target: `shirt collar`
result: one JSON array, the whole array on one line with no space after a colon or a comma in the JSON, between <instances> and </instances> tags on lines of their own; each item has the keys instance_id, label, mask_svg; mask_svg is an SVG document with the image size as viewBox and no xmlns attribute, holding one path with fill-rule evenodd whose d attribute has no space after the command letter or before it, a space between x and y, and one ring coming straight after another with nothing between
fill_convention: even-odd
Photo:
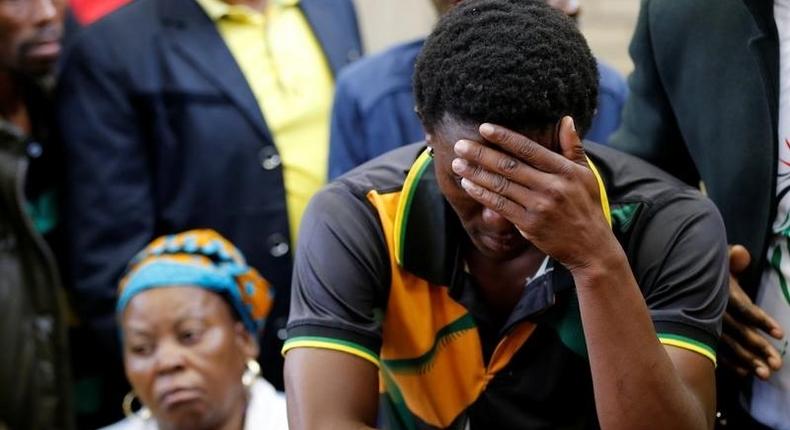
<instances>
[{"instance_id":1,"label":"shirt collar","mask_svg":"<svg viewBox=\"0 0 790 430\"><path fill-rule=\"evenodd\" d=\"M425 149L410 168L403 185L401 196L395 217L394 229L396 262L406 270L434 284L449 285L453 278L455 267L459 257L460 238L463 233L460 223L439 189L433 166L433 160L428 149Z\"/></svg>"},{"instance_id":2,"label":"shirt collar","mask_svg":"<svg viewBox=\"0 0 790 430\"><path fill-rule=\"evenodd\" d=\"M196 0L197 2L208 16L214 22L218 21L225 16L228 15L231 5L228 4L221 0Z\"/></svg>"},{"instance_id":3,"label":"shirt collar","mask_svg":"<svg viewBox=\"0 0 790 430\"><path fill-rule=\"evenodd\" d=\"M242 17L245 19L261 20L264 15L244 5L231 5L222 0L196 0L197 2L212 21L217 22L226 17ZM270 0L268 8L276 8L277 10L298 5L300 0Z\"/></svg>"}]
</instances>

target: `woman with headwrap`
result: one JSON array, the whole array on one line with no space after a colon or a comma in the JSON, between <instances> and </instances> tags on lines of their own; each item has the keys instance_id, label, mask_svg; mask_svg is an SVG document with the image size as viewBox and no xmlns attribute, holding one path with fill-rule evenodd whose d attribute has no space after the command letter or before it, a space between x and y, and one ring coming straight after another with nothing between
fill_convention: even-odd
<instances>
[{"instance_id":1,"label":"woman with headwrap","mask_svg":"<svg viewBox=\"0 0 790 430\"><path fill-rule=\"evenodd\" d=\"M284 398L259 376L257 336L270 309L272 300L268 283L254 269L247 266L243 257L235 247L212 230L194 230L156 239L133 259L120 283L117 313L121 329L125 370L132 387L123 404L127 418L108 428L113 430L168 429L212 430L287 429ZM140 402L138 412L131 412Z\"/></svg>"}]
</instances>

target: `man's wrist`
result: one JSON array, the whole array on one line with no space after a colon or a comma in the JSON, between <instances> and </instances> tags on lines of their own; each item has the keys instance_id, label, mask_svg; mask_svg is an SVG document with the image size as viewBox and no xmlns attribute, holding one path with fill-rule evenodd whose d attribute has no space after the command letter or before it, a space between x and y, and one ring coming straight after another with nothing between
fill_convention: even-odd
<instances>
[{"instance_id":1,"label":"man's wrist","mask_svg":"<svg viewBox=\"0 0 790 430\"><path fill-rule=\"evenodd\" d=\"M615 243L615 246L610 246L605 249L594 252L588 263L569 269L578 288L593 288L599 285L610 285L613 281L622 280L632 275L629 263L625 254L619 244Z\"/></svg>"}]
</instances>

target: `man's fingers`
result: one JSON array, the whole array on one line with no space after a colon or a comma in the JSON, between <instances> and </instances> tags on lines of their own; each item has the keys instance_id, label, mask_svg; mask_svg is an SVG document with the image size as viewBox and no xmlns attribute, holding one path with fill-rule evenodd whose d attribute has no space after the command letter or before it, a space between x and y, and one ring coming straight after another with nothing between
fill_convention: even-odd
<instances>
[{"instance_id":1,"label":"man's fingers","mask_svg":"<svg viewBox=\"0 0 790 430\"><path fill-rule=\"evenodd\" d=\"M748 350L760 359L769 367L774 370L778 370L782 364L781 357L779 353L758 331L751 327L743 324L734 319L729 313L725 313L724 318L724 330L731 338L739 343L744 348Z\"/></svg>"},{"instance_id":2,"label":"man's fingers","mask_svg":"<svg viewBox=\"0 0 790 430\"><path fill-rule=\"evenodd\" d=\"M468 165L463 165L454 161L453 168L457 174L465 176L477 183L482 184L475 176L469 176L473 173L479 173L478 169L482 168L490 172L494 172L509 180L516 182L527 188L536 189L544 189L551 181L551 175L529 166L511 155L470 140L459 140L454 147L454 151L463 160L469 161ZM497 192L498 188L487 187ZM455 168L463 169L463 173ZM470 170L469 166L474 166Z\"/></svg>"},{"instance_id":3,"label":"man's fingers","mask_svg":"<svg viewBox=\"0 0 790 430\"><path fill-rule=\"evenodd\" d=\"M751 323L753 325L776 339L781 339L784 337L784 333L783 329L776 320L775 320L759 307L753 304L746 306L742 315L744 320Z\"/></svg>"},{"instance_id":4,"label":"man's fingers","mask_svg":"<svg viewBox=\"0 0 790 430\"><path fill-rule=\"evenodd\" d=\"M784 331L777 321L756 305L744 294L733 293L733 288L740 288L739 286L735 286L731 283L730 287L731 291L728 306L728 311L735 318L745 324L750 325L760 330L777 339L782 339L784 336Z\"/></svg>"},{"instance_id":5,"label":"man's fingers","mask_svg":"<svg viewBox=\"0 0 790 430\"><path fill-rule=\"evenodd\" d=\"M530 190L516 182L510 180L506 177L497 173L491 172L484 167L473 165L462 158L457 158L452 161L451 166L454 172L460 176L480 186L497 194L504 196L522 206L527 204L526 200L530 194Z\"/></svg>"},{"instance_id":6,"label":"man's fingers","mask_svg":"<svg viewBox=\"0 0 790 430\"><path fill-rule=\"evenodd\" d=\"M588 164L581 140L578 135L573 118L569 116L564 116L561 121L559 132L559 142L562 153L564 157L578 164L585 166Z\"/></svg>"},{"instance_id":7,"label":"man's fingers","mask_svg":"<svg viewBox=\"0 0 790 430\"><path fill-rule=\"evenodd\" d=\"M742 366L752 370L757 376L764 380L770 377L771 371L767 364L749 351L741 346L735 339L726 334L722 334L721 341L724 346L732 353L731 358L738 364L735 366Z\"/></svg>"},{"instance_id":8,"label":"man's fingers","mask_svg":"<svg viewBox=\"0 0 790 430\"><path fill-rule=\"evenodd\" d=\"M468 179L464 178L461 181L461 185L471 197L483 205L496 212L515 224L514 220L522 219L525 212L524 208L502 195L491 191L480 185L475 183Z\"/></svg>"},{"instance_id":9,"label":"man's fingers","mask_svg":"<svg viewBox=\"0 0 790 430\"><path fill-rule=\"evenodd\" d=\"M736 279L731 274L729 286L730 291L727 310L737 319L744 323L752 325L777 339L782 339L784 336L784 331L777 321L758 306L754 304L747 294L743 290Z\"/></svg>"},{"instance_id":10,"label":"man's fingers","mask_svg":"<svg viewBox=\"0 0 790 430\"><path fill-rule=\"evenodd\" d=\"M522 135L503 127L488 123L485 123L479 126L479 131L482 137L487 141L497 146L533 167L542 171L550 173L555 173L561 171L568 161L561 155L553 152L546 148L542 145Z\"/></svg>"},{"instance_id":11,"label":"man's fingers","mask_svg":"<svg viewBox=\"0 0 790 430\"><path fill-rule=\"evenodd\" d=\"M739 274L749 266L751 259L750 255L747 249L741 245L736 244L729 247L729 254L730 272L735 275Z\"/></svg>"}]
</instances>

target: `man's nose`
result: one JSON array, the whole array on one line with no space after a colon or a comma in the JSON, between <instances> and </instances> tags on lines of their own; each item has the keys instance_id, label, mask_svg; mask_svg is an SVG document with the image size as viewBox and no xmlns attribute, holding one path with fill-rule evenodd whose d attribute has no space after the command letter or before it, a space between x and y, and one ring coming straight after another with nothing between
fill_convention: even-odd
<instances>
[{"instance_id":1,"label":"man's nose","mask_svg":"<svg viewBox=\"0 0 790 430\"><path fill-rule=\"evenodd\" d=\"M498 213L488 208L483 208L482 215L482 219L485 225L492 230L499 232L504 232L508 231L513 228L513 224L504 217Z\"/></svg>"},{"instance_id":2,"label":"man's nose","mask_svg":"<svg viewBox=\"0 0 790 430\"><path fill-rule=\"evenodd\" d=\"M59 8L61 8L63 0L33 0L33 20L36 25L39 26L47 25L57 18Z\"/></svg>"}]
</instances>

